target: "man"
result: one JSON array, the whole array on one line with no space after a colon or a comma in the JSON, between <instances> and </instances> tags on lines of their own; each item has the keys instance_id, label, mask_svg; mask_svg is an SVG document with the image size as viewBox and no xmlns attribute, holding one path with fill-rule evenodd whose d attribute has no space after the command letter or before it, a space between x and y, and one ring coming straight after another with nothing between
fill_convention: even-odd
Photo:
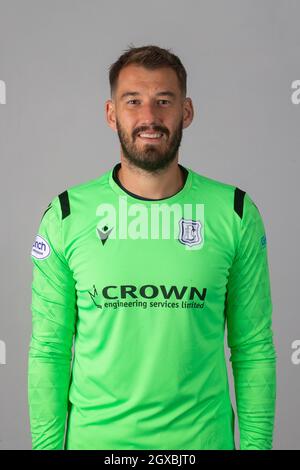
<instances>
[{"instance_id":1,"label":"man","mask_svg":"<svg viewBox=\"0 0 300 470\"><path fill-rule=\"evenodd\" d=\"M191 99L186 96L186 72L179 58L168 50L151 45L127 50L110 69L111 99L106 102L106 116L109 126L118 133L121 146L121 161L98 178L69 188L53 198L43 215L32 251L33 272L32 295L32 335L29 354L28 392L33 449L236 449L234 437L235 416L230 399L224 348L225 324L233 372L240 438L240 449L272 449L276 391L276 353L273 342L272 307L265 228L259 210L249 195L240 188L208 178L178 163L178 153L183 129L191 124L194 112ZM73 362L71 368L73 335L75 337Z\"/></svg>"}]
</instances>

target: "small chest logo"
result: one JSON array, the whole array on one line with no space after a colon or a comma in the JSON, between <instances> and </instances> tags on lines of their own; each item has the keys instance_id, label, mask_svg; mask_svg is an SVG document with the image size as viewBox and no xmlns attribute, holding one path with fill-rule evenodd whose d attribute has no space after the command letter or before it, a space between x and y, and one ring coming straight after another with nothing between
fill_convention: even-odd
<instances>
[{"instance_id":1,"label":"small chest logo","mask_svg":"<svg viewBox=\"0 0 300 470\"><path fill-rule=\"evenodd\" d=\"M108 238L110 234L113 229L113 227L110 229L109 230L106 224L101 230L97 228L97 232L100 239L103 245L104 245Z\"/></svg>"},{"instance_id":2,"label":"small chest logo","mask_svg":"<svg viewBox=\"0 0 300 470\"><path fill-rule=\"evenodd\" d=\"M198 221L189 220L181 218L179 222L179 238L178 236L179 241L185 245L192 246L201 244L203 240L201 233L202 224Z\"/></svg>"}]
</instances>

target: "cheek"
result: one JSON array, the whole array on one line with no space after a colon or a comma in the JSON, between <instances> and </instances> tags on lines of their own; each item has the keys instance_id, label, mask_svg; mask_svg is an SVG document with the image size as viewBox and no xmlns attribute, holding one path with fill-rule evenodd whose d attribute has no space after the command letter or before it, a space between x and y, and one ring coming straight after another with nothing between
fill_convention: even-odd
<instances>
[{"instance_id":1,"label":"cheek","mask_svg":"<svg viewBox=\"0 0 300 470\"><path fill-rule=\"evenodd\" d=\"M122 118L120 118L119 122L122 130L123 130L124 133L132 139L134 131L139 125L136 119L135 120L131 114L127 112L128 113L122 113Z\"/></svg>"}]
</instances>

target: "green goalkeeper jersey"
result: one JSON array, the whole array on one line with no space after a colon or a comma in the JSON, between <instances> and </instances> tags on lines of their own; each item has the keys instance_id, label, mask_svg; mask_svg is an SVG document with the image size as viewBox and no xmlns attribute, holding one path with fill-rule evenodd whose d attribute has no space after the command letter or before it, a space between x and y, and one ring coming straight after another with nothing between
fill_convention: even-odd
<instances>
[{"instance_id":1,"label":"green goalkeeper jersey","mask_svg":"<svg viewBox=\"0 0 300 470\"><path fill-rule=\"evenodd\" d=\"M265 228L261 214L249 194L238 187L209 178L179 164L185 178L182 188L172 196L161 199L147 199L129 192L119 181L117 172L120 167L119 163L97 178L71 187L54 197L42 215L31 253L33 268L32 293L32 330L28 359L28 398L33 449L235 449L235 413L231 402L224 346L226 335L234 381L237 419L240 433L240 449L272 449L276 394L276 356L272 327L272 304Z\"/></svg>"}]
</instances>

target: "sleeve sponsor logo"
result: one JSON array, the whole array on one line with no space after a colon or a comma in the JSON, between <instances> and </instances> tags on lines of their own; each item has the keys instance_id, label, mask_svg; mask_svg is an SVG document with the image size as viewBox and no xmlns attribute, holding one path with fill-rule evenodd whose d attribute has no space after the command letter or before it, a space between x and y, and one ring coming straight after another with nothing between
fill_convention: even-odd
<instances>
[{"instance_id":1,"label":"sleeve sponsor logo","mask_svg":"<svg viewBox=\"0 0 300 470\"><path fill-rule=\"evenodd\" d=\"M260 242L261 248L262 248L266 247L267 241L266 235L265 234L261 237Z\"/></svg>"},{"instance_id":2,"label":"sleeve sponsor logo","mask_svg":"<svg viewBox=\"0 0 300 470\"><path fill-rule=\"evenodd\" d=\"M34 243L32 247L31 255L37 259L44 259L50 256L51 251L50 247L48 243L44 238L39 235L37 235Z\"/></svg>"}]
</instances>

